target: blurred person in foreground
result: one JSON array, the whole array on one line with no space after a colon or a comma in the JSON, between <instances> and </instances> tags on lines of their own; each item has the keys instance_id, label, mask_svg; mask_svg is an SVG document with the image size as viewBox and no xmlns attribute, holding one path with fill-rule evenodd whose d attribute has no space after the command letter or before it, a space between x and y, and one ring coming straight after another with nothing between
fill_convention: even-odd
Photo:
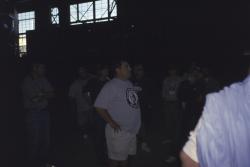
<instances>
[{"instance_id":1,"label":"blurred person in foreground","mask_svg":"<svg viewBox=\"0 0 250 167\"><path fill-rule=\"evenodd\" d=\"M235 83L228 87L226 87L221 91L207 95L206 102L202 115L194 131L191 132L189 140L184 147L180 155L183 167L250 167L250 134L249 130L250 126L250 101L249 103L250 95L250 72L243 82Z\"/></svg>"}]
</instances>

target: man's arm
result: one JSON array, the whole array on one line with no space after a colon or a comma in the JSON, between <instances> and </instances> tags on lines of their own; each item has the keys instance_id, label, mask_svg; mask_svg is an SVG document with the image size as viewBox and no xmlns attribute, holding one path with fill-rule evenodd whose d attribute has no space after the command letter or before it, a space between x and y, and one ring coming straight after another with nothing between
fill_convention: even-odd
<instances>
[{"instance_id":1,"label":"man's arm","mask_svg":"<svg viewBox=\"0 0 250 167\"><path fill-rule=\"evenodd\" d=\"M96 110L103 119L116 131L114 132L119 132L121 129L119 125L115 122L107 111L107 110L100 108L96 108Z\"/></svg>"},{"instance_id":2,"label":"man's arm","mask_svg":"<svg viewBox=\"0 0 250 167\"><path fill-rule=\"evenodd\" d=\"M180 154L180 158L182 163L182 167L199 167L199 164L190 158L186 153L182 151Z\"/></svg>"},{"instance_id":3,"label":"man's arm","mask_svg":"<svg viewBox=\"0 0 250 167\"><path fill-rule=\"evenodd\" d=\"M192 130L190 133L189 139L184 146L180 154L180 158L182 163L182 167L199 167L199 162L197 152L197 140L196 142L197 133L203 123L203 119L200 118L197 125L196 126L193 132Z\"/></svg>"}]
</instances>

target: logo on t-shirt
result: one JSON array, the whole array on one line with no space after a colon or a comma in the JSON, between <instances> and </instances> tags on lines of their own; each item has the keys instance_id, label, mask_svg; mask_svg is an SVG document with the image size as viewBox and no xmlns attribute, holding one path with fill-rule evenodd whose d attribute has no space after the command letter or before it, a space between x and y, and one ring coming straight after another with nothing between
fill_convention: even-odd
<instances>
[{"instance_id":1,"label":"logo on t-shirt","mask_svg":"<svg viewBox=\"0 0 250 167\"><path fill-rule=\"evenodd\" d=\"M138 109L139 107L139 98L137 94L137 91L135 89L129 88L126 90L126 96L127 102L129 105L130 106L133 108Z\"/></svg>"}]
</instances>

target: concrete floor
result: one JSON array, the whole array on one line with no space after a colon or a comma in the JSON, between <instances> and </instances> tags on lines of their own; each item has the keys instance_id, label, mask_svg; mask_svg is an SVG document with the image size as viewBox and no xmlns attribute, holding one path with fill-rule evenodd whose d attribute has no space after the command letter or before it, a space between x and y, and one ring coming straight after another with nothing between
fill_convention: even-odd
<instances>
[{"instance_id":1,"label":"concrete floor","mask_svg":"<svg viewBox=\"0 0 250 167\"><path fill-rule=\"evenodd\" d=\"M82 137L77 133L73 125L74 120L72 114L71 115L66 107L60 110L56 110L52 115L52 148L51 161L55 163L59 167L98 167L93 143L90 138L88 140L84 141ZM162 116L161 116L160 112L154 114L152 128L150 132L149 142L152 152L148 153L142 152L138 146L138 153L135 158L135 160L131 166L132 167L178 167L180 166L178 161L172 164L168 164L164 161L167 155L168 149L169 151L168 145L163 145L162 142L164 139L164 132ZM26 144L25 146L24 120L24 114L20 112L19 114L18 111L14 120L15 124L11 124L9 132L11 132L8 137L9 139L6 146L8 151L8 165L5 167L14 167L25 166L25 152Z\"/></svg>"},{"instance_id":2,"label":"concrete floor","mask_svg":"<svg viewBox=\"0 0 250 167\"><path fill-rule=\"evenodd\" d=\"M94 146L91 137L85 140L77 133L72 131L67 135L63 135L63 131L61 136L56 139L54 146L53 159L57 166L58 167L85 167L83 166L92 167L100 167L97 163ZM164 130L161 125L161 121L156 121L157 117L153 122L155 122L150 133L149 142L151 149L151 153L143 152L138 146L138 151L132 164L131 163L131 167L179 167L179 160L172 164L168 164L164 161L167 155L169 145L161 144L164 139Z\"/></svg>"},{"instance_id":3,"label":"concrete floor","mask_svg":"<svg viewBox=\"0 0 250 167\"><path fill-rule=\"evenodd\" d=\"M84 140L82 139L78 136L74 136L74 138L72 134L72 136L64 138L60 143L58 143L55 149L54 156L54 160L58 167L81 167L85 166L98 167L93 145L91 139ZM152 151L151 153L147 153L143 152L140 148L138 148L138 152L132 165L132 167L178 167L178 163L170 164L165 163L164 160L166 158L166 154L168 147L169 146L161 144L160 137L158 136L153 136L151 141L150 144Z\"/></svg>"}]
</instances>

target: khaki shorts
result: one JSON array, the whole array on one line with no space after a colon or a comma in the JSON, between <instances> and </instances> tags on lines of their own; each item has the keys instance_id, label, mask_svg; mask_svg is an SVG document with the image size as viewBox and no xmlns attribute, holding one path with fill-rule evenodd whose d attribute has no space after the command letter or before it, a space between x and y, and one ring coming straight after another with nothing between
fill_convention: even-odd
<instances>
[{"instance_id":1,"label":"khaki shorts","mask_svg":"<svg viewBox=\"0 0 250 167\"><path fill-rule=\"evenodd\" d=\"M128 133L130 132L122 131L121 131L117 133L113 131L115 130L108 125L107 124L105 132L107 144L108 152L109 159L119 161L123 161L127 160L129 155L136 155L137 145L136 138L136 134Z\"/></svg>"}]
</instances>

